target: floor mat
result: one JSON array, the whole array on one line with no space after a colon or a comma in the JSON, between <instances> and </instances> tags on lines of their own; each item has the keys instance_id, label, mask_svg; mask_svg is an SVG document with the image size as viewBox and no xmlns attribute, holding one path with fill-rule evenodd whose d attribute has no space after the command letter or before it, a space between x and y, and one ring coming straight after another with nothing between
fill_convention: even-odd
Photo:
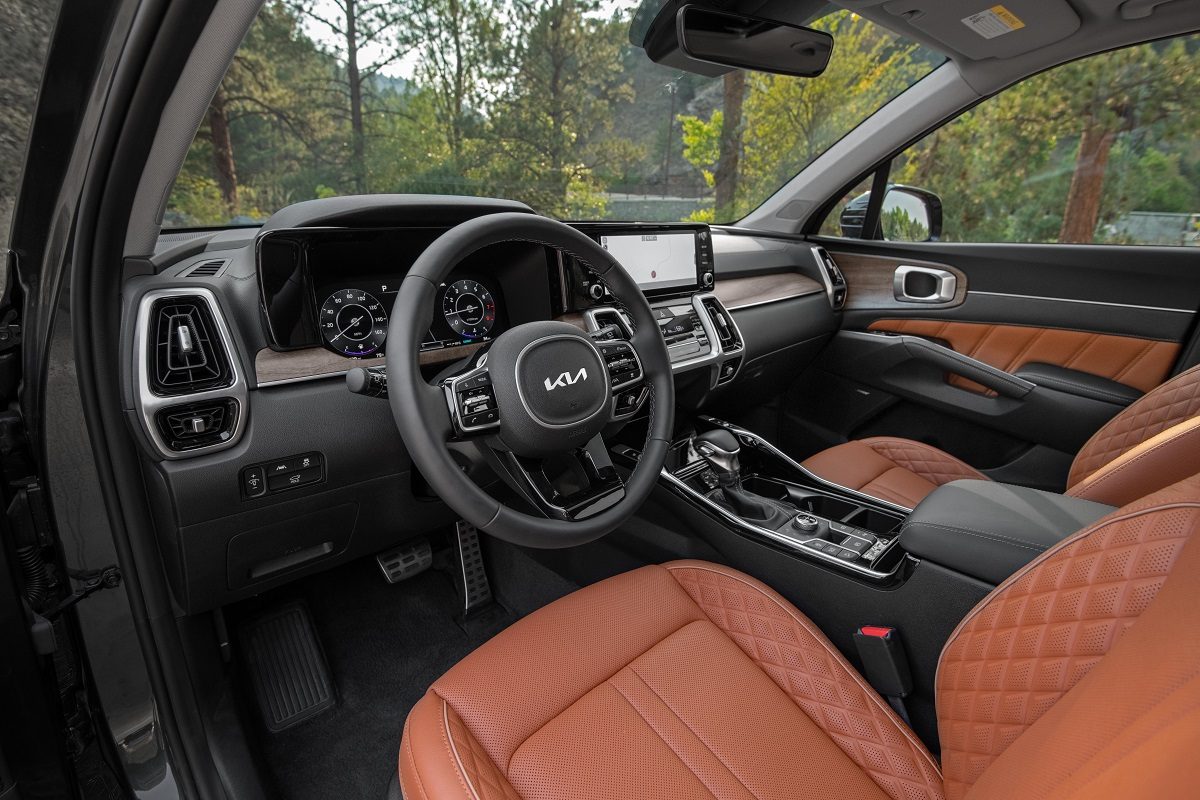
<instances>
[{"instance_id":1,"label":"floor mat","mask_svg":"<svg viewBox=\"0 0 1200 800\"><path fill-rule=\"evenodd\" d=\"M518 549L489 540L485 544L496 596L503 608L488 626L460 626L453 616L460 605L450 575L433 569L394 586L384 583L374 559L367 559L306 579L257 600L252 606L264 607L302 598L307 604L326 656L339 699L334 709L274 735L258 727L261 750L281 795L289 800L316 798L383 798L396 765L402 729L408 711L442 673L508 624L577 587L540 565Z\"/></svg>"}]
</instances>

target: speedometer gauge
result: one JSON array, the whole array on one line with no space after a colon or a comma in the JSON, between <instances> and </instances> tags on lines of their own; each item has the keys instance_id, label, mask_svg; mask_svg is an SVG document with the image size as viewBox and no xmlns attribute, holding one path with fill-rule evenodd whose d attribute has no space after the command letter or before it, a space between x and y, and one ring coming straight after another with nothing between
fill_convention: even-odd
<instances>
[{"instance_id":1,"label":"speedometer gauge","mask_svg":"<svg viewBox=\"0 0 1200 800\"><path fill-rule=\"evenodd\" d=\"M447 288L443 297L443 316L452 330L466 340L479 340L488 335L496 321L496 304L491 292L475 280L463 279L450 284Z\"/></svg>"},{"instance_id":2,"label":"speedometer gauge","mask_svg":"<svg viewBox=\"0 0 1200 800\"><path fill-rule=\"evenodd\" d=\"M373 295L358 289L342 289L331 294L323 303L320 314L320 327L326 343L336 351L350 357L361 357L377 353L383 345L387 334L388 318L383 306Z\"/></svg>"}]
</instances>

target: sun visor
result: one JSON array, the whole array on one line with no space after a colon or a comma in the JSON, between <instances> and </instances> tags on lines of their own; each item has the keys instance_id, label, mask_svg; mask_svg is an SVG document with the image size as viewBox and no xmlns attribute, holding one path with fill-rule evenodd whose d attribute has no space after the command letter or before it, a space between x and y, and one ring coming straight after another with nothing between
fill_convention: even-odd
<instances>
[{"instance_id":1,"label":"sun visor","mask_svg":"<svg viewBox=\"0 0 1200 800\"><path fill-rule=\"evenodd\" d=\"M1031 51L1066 38L1080 28L1080 18L1066 0L1004 0L1000 3L990 0L892 0L882 4L883 9L952 50L974 60L1011 57Z\"/></svg>"}]
</instances>

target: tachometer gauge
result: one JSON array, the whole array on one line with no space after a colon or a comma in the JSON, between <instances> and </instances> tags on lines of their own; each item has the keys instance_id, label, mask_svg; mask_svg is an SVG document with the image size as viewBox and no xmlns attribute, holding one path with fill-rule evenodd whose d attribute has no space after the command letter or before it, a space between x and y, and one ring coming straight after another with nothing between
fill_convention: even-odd
<instances>
[{"instance_id":1,"label":"tachometer gauge","mask_svg":"<svg viewBox=\"0 0 1200 800\"><path fill-rule=\"evenodd\" d=\"M320 315L320 327L326 343L336 351L350 357L368 356L377 353L383 345L387 334L388 318L383 306L373 295L358 289L342 289L331 294L322 305Z\"/></svg>"},{"instance_id":2,"label":"tachometer gauge","mask_svg":"<svg viewBox=\"0 0 1200 800\"><path fill-rule=\"evenodd\" d=\"M490 291L477 281L465 279L450 284L446 289L443 299L443 316L452 330L466 340L477 340L486 337L491 330L496 320L496 306L494 298Z\"/></svg>"}]
</instances>

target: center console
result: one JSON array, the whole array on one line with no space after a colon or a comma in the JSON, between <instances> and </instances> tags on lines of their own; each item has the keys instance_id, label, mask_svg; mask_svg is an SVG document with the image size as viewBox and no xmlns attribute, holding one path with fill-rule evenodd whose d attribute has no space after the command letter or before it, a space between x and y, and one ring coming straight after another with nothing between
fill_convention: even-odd
<instances>
[{"instance_id":1,"label":"center console","mask_svg":"<svg viewBox=\"0 0 1200 800\"><path fill-rule=\"evenodd\" d=\"M872 582L888 582L898 577L906 555L897 542L906 512L866 498L852 496L832 486L822 484L756 434L724 421L702 415L697 421L698 433L675 442L662 472L662 480L673 491L747 537L765 541L839 571L845 571Z\"/></svg>"},{"instance_id":2,"label":"center console","mask_svg":"<svg viewBox=\"0 0 1200 800\"><path fill-rule=\"evenodd\" d=\"M985 480L959 480L940 486L911 511L823 481L756 434L729 422L702 415L695 421L697 430L675 442L660 477L673 492L742 534L872 582L887 583L904 579L904 565L929 561L962 579L996 586L1040 554L1114 510L1109 506L1060 494Z\"/></svg>"}]
</instances>

